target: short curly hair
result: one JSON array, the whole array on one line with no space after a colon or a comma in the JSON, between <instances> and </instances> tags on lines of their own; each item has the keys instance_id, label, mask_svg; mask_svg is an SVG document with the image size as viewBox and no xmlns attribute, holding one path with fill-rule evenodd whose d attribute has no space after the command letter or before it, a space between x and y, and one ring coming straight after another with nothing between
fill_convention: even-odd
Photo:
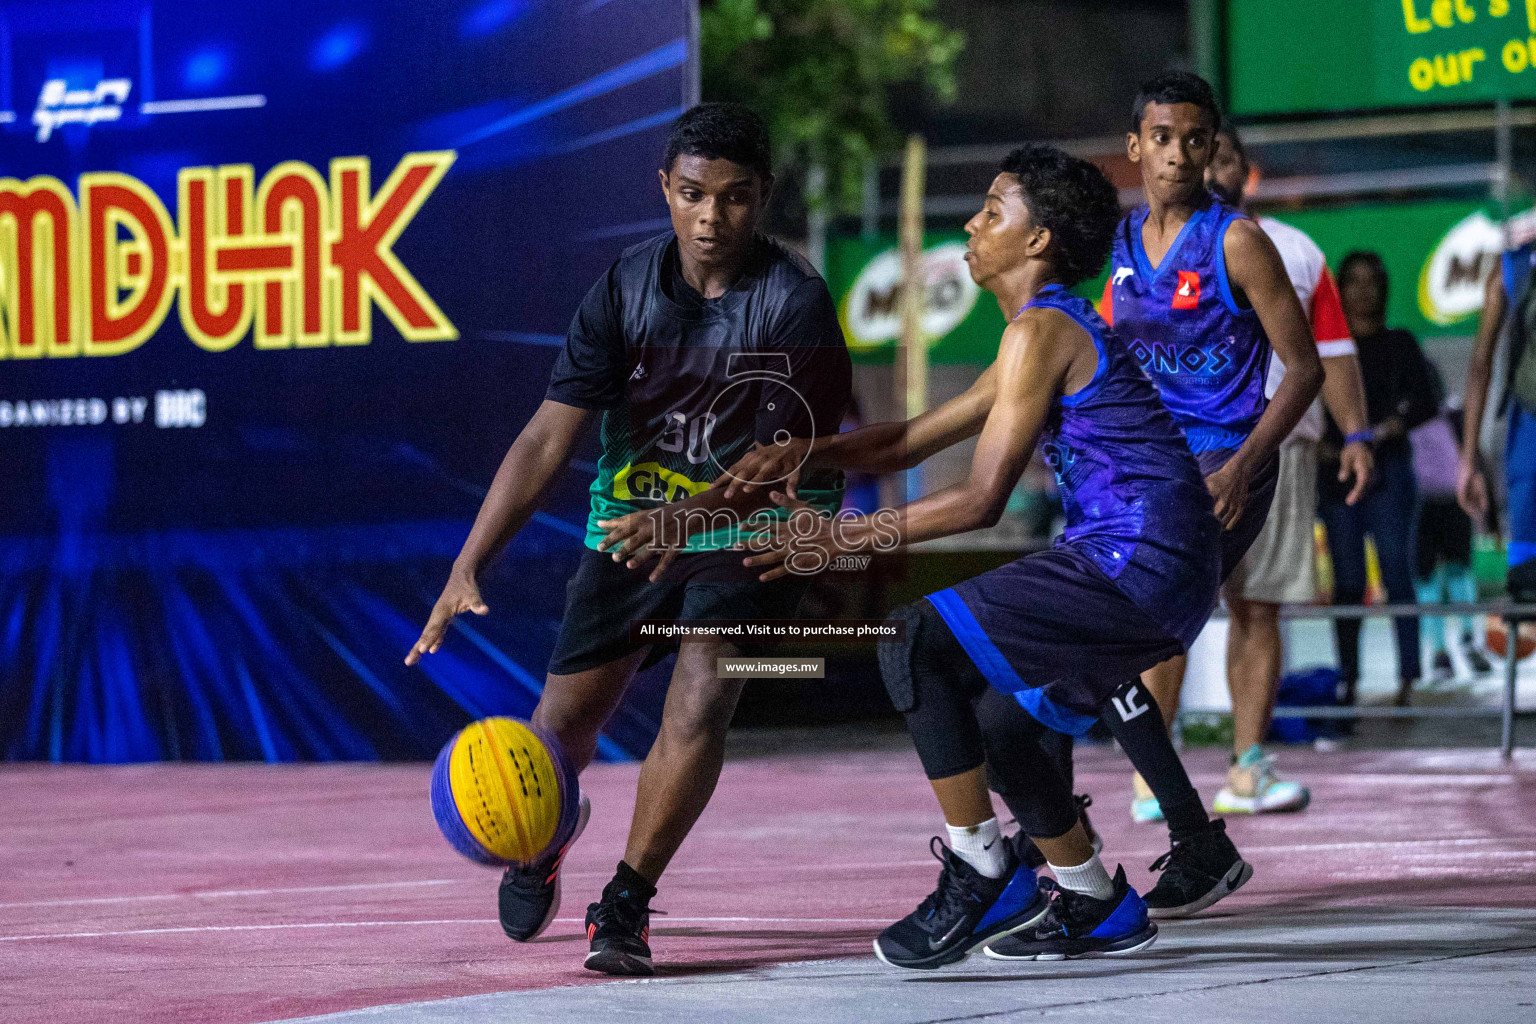
<instances>
[{"instance_id":1,"label":"short curly hair","mask_svg":"<svg viewBox=\"0 0 1536 1024\"><path fill-rule=\"evenodd\" d=\"M1001 164L1000 171L1018 178L1022 197L1035 222L1051 231L1052 242L1047 256L1068 287L1096 275L1108 259L1121 214L1118 192L1097 166L1047 145L1025 145L1011 151Z\"/></svg>"},{"instance_id":2,"label":"short curly hair","mask_svg":"<svg viewBox=\"0 0 1536 1024\"><path fill-rule=\"evenodd\" d=\"M700 156L706 159L726 159L752 170L765 179L772 176L772 156L769 130L762 118L748 107L737 103L709 102L696 105L683 113L673 125L664 154L663 168L669 172L680 155Z\"/></svg>"}]
</instances>

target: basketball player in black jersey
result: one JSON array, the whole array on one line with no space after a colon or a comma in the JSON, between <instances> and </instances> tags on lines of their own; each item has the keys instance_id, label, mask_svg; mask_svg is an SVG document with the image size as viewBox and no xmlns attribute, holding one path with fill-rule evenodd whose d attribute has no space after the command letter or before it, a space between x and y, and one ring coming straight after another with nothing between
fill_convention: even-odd
<instances>
[{"instance_id":1,"label":"basketball player in black jersey","mask_svg":"<svg viewBox=\"0 0 1536 1024\"><path fill-rule=\"evenodd\" d=\"M579 770L591 762L599 733L636 672L669 652L661 646L632 643L631 619L742 619L791 618L805 587L803 577L761 582L736 551L737 524L769 503L765 492L728 498L709 484L756 443L836 431L850 396L851 367L830 293L813 268L757 232L772 181L768 131L759 117L737 104L702 104L686 112L673 127L660 175L674 230L628 249L592 288L576 313L543 402L509 450L408 664L438 649L454 615L488 613L475 579L531 516L586 423L600 413L602 447L582 560L568 586L565 614L533 723L553 734ZM722 765L725 734L743 682L716 677L716 658L755 654L751 645L689 639L680 644L658 736L643 765L625 856L599 900L587 909L588 968L610 974L650 974L649 903L661 874L712 795ZM508 869L500 886L500 920L508 937L525 942L545 930L558 909L560 849L526 870ZM657 534L686 547L648 575L606 550L604 524L639 511L654 517ZM830 512L842 503L842 476L826 470L800 487L801 497ZM686 521L668 511L668 504L698 494ZM591 809L584 796L577 836Z\"/></svg>"}]
</instances>

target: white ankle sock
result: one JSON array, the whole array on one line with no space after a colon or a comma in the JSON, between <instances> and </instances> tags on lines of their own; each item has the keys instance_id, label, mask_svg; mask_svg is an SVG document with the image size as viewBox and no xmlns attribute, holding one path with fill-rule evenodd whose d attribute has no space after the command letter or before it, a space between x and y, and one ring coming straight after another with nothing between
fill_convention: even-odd
<instances>
[{"instance_id":1,"label":"white ankle sock","mask_svg":"<svg viewBox=\"0 0 1536 1024\"><path fill-rule=\"evenodd\" d=\"M1004 873L1006 866L1005 845L1002 839L998 820L994 817L977 825L971 826L960 826L946 825L952 850L985 877L998 879Z\"/></svg>"},{"instance_id":2,"label":"white ankle sock","mask_svg":"<svg viewBox=\"0 0 1536 1024\"><path fill-rule=\"evenodd\" d=\"M1098 855L1094 855L1087 861L1077 866L1065 867L1047 863L1058 883L1063 888L1101 900L1111 899L1114 892L1114 884Z\"/></svg>"}]
</instances>

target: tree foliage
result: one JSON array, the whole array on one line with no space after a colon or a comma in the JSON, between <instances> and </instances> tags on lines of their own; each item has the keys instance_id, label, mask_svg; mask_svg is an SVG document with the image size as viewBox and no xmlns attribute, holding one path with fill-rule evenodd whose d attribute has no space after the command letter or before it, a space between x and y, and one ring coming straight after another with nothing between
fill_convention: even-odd
<instances>
[{"instance_id":1,"label":"tree foliage","mask_svg":"<svg viewBox=\"0 0 1536 1024\"><path fill-rule=\"evenodd\" d=\"M920 84L942 102L952 101L956 87L954 67L965 38L930 16L933 0L705 0L700 11L702 88L705 99L738 101L750 106L768 119L780 165L818 160L828 168L830 199L848 212L857 208L864 165L873 155L893 152L900 141L888 108L888 87L902 83Z\"/></svg>"}]
</instances>

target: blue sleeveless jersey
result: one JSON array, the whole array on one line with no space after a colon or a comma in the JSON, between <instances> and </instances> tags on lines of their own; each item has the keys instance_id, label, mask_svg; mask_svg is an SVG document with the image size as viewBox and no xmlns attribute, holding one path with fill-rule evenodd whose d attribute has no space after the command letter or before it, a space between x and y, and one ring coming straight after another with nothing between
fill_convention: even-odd
<instances>
[{"instance_id":1,"label":"blue sleeveless jersey","mask_svg":"<svg viewBox=\"0 0 1536 1024\"><path fill-rule=\"evenodd\" d=\"M1059 398L1041 435L1041 451L1056 475L1067 526L1057 544L1073 546L1087 556L1130 600L1187 646L1198 634L1214 605L1219 574L1220 527L1199 467L1176 423L1115 329L1111 329L1087 301L1054 284L1040 291L1025 308L1046 307L1065 313L1088 333L1098 352L1098 366L1090 383L1076 393Z\"/></svg>"},{"instance_id":2,"label":"blue sleeveless jersey","mask_svg":"<svg viewBox=\"0 0 1536 1024\"><path fill-rule=\"evenodd\" d=\"M1195 211L1154 271L1142 245L1142 229L1149 211L1145 204L1128 214L1117 229L1111 259L1111 276L1106 288L1107 314L1133 355L1150 376L1195 453L1240 447L1257 423L1266 405L1265 377L1270 361L1271 346L1254 311L1238 307L1227 277L1223 244L1228 225L1245 215L1211 195L1208 205Z\"/></svg>"}]
</instances>

